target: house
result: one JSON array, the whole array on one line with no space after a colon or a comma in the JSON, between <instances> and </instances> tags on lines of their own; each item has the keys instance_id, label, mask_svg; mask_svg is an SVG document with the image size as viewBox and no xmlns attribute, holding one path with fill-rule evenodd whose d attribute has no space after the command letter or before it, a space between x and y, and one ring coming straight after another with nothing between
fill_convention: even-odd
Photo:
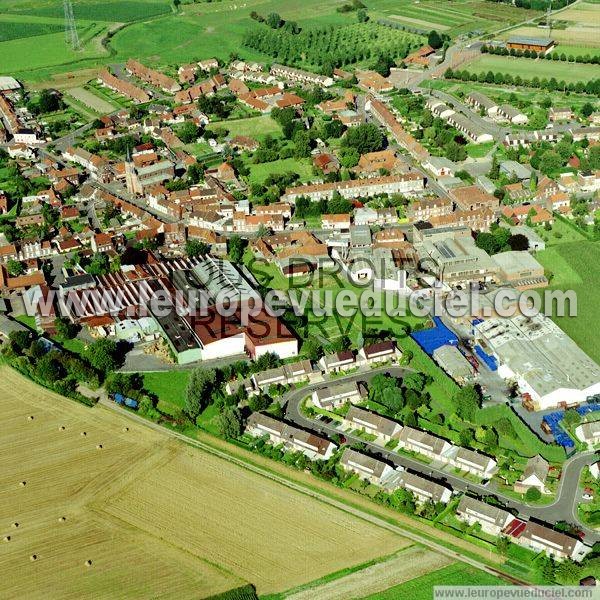
<instances>
[{"instance_id":1,"label":"house","mask_svg":"<svg viewBox=\"0 0 600 600\"><path fill-rule=\"evenodd\" d=\"M451 499L452 493L450 489L440 484L433 482L418 475L405 471L400 474L398 482L400 486L414 494L415 498L418 502L422 502L447 503Z\"/></svg>"},{"instance_id":2,"label":"house","mask_svg":"<svg viewBox=\"0 0 600 600\"><path fill-rule=\"evenodd\" d=\"M455 446L448 455L448 462L460 470L467 472L483 479L488 479L497 471L497 464L495 460L488 456L469 449Z\"/></svg>"},{"instance_id":3,"label":"house","mask_svg":"<svg viewBox=\"0 0 600 600\"><path fill-rule=\"evenodd\" d=\"M334 81L331 77L320 75L303 70L290 67L279 64L273 64L270 69L270 73L275 76L291 81L316 85L324 87L329 87L333 85Z\"/></svg>"},{"instance_id":4,"label":"house","mask_svg":"<svg viewBox=\"0 0 600 600\"><path fill-rule=\"evenodd\" d=\"M515 125L526 125L528 122L528 116L517 109L508 104L503 104L498 107L496 112L497 116Z\"/></svg>"},{"instance_id":5,"label":"house","mask_svg":"<svg viewBox=\"0 0 600 600\"><path fill-rule=\"evenodd\" d=\"M399 446L404 449L422 454L434 460L440 460L446 462L444 456L451 447L450 443L443 439L424 431L405 426L400 433L399 438Z\"/></svg>"},{"instance_id":6,"label":"house","mask_svg":"<svg viewBox=\"0 0 600 600\"><path fill-rule=\"evenodd\" d=\"M393 84L386 78L374 71L358 71L356 75L358 82L358 87L376 96L384 92L392 91L394 88Z\"/></svg>"},{"instance_id":7,"label":"house","mask_svg":"<svg viewBox=\"0 0 600 600\"><path fill-rule=\"evenodd\" d=\"M395 471L390 465L382 461L356 451L350 448L346 447L340 459L340 465L344 470L358 474L361 478L366 480L375 485L379 485Z\"/></svg>"},{"instance_id":8,"label":"house","mask_svg":"<svg viewBox=\"0 0 600 600\"><path fill-rule=\"evenodd\" d=\"M462 210L472 210L482 208L487 208L495 210L499 207L499 200L494 196L485 192L476 185L455 188L449 192L450 197L454 200L458 208Z\"/></svg>"},{"instance_id":9,"label":"house","mask_svg":"<svg viewBox=\"0 0 600 600\"><path fill-rule=\"evenodd\" d=\"M312 460L326 460L331 457L336 448L335 444L326 439L305 431L263 414L255 412L251 414L247 421L246 432L254 437L268 436L269 441L276 446L282 444L286 450L300 452Z\"/></svg>"},{"instance_id":10,"label":"house","mask_svg":"<svg viewBox=\"0 0 600 600\"><path fill-rule=\"evenodd\" d=\"M332 354L323 356L319 361L319 365L325 373L335 373L355 367L356 364L355 357L352 351L346 350L348 351L342 351Z\"/></svg>"},{"instance_id":11,"label":"house","mask_svg":"<svg viewBox=\"0 0 600 600\"><path fill-rule=\"evenodd\" d=\"M316 168L322 171L325 175L339 171L339 162L334 154L328 153L321 153L313 156L313 163Z\"/></svg>"},{"instance_id":12,"label":"house","mask_svg":"<svg viewBox=\"0 0 600 600\"><path fill-rule=\"evenodd\" d=\"M354 430L359 430L377 437L381 442L386 443L393 439L397 439L402 428L400 424L383 416L355 406L350 407L344 418L343 423L344 428Z\"/></svg>"},{"instance_id":13,"label":"house","mask_svg":"<svg viewBox=\"0 0 600 600\"><path fill-rule=\"evenodd\" d=\"M110 251L114 249L111 236L107 234L103 233L99 233L94 235L91 240L91 246L92 250L96 253L105 253Z\"/></svg>"},{"instance_id":14,"label":"house","mask_svg":"<svg viewBox=\"0 0 600 600\"><path fill-rule=\"evenodd\" d=\"M500 172L506 175L510 178L515 178L519 181L529 182L532 172L530 167L527 166L512 160L506 160L500 162L499 168Z\"/></svg>"},{"instance_id":15,"label":"house","mask_svg":"<svg viewBox=\"0 0 600 600\"><path fill-rule=\"evenodd\" d=\"M556 107L552 106L549 111L549 120L552 122L569 121L574 119L574 114L571 108L567 107Z\"/></svg>"},{"instance_id":16,"label":"house","mask_svg":"<svg viewBox=\"0 0 600 600\"><path fill-rule=\"evenodd\" d=\"M159 88L168 93L173 93L181 90L181 86L172 78L153 69L147 67L141 63L133 59L129 59L126 64L125 67L131 74L149 84Z\"/></svg>"},{"instance_id":17,"label":"house","mask_svg":"<svg viewBox=\"0 0 600 600\"><path fill-rule=\"evenodd\" d=\"M251 379L255 387L261 390L267 390L272 385L283 385L287 384L287 376L282 366L277 368L269 369L252 375Z\"/></svg>"},{"instance_id":18,"label":"house","mask_svg":"<svg viewBox=\"0 0 600 600\"><path fill-rule=\"evenodd\" d=\"M416 200L410 203L406 209L406 215L411 222L425 221L429 221L434 217L438 217L451 214L453 211L453 203L449 198L435 197Z\"/></svg>"},{"instance_id":19,"label":"house","mask_svg":"<svg viewBox=\"0 0 600 600\"><path fill-rule=\"evenodd\" d=\"M589 449L593 449L596 445L600 443L600 421L593 421L591 422L583 423L576 428L575 434L579 440L588 445Z\"/></svg>"},{"instance_id":20,"label":"house","mask_svg":"<svg viewBox=\"0 0 600 600\"><path fill-rule=\"evenodd\" d=\"M393 340L386 340L388 341L383 341L363 347L358 353L357 360L366 364L376 364L399 359L402 354Z\"/></svg>"},{"instance_id":21,"label":"house","mask_svg":"<svg viewBox=\"0 0 600 600\"><path fill-rule=\"evenodd\" d=\"M478 92L470 92L465 98L466 103L478 110L483 110L489 116L494 116L497 112L498 108L498 104L485 95Z\"/></svg>"},{"instance_id":22,"label":"house","mask_svg":"<svg viewBox=\"0 0 600 600\"><path fill-rule=\"evenodd\" d=\"M461 113L454 112L447 117L447 121L459 131L476 144L480 144L493 141L493 136L481 127L476 121Z\"/></svg>"},{"instance_id":23,"label":"house","mask_svg":"<svg viewBox=\"0 0 600 600\"><path fill-rule=\"evenodd\" d=\"M530 222L534 225L539 225L548 223L551 224L554 222L554 217L547 209L539 205L524 204L522 205L509 205L503 207L502 212L504 216L515 224Z\"/></svg>"},{"instance_id":24,"label":"house","mask_svg":"<svg viewBox=\"0 0 600 600\"><path fill-rule=\"evenodd\" d=\"M517 542L521 545L526 546L536 551L545 551L549 556L560 560L568 558L578 562L590 552L591 548L583 544L580 540L537 523L529 521L523 531L519 536Z\"/></svg>"},{"instance_id":25,"label":"house","mask_svg":"<svg viewBox=\"0 0 600 600\"><path fill-rule=\"evenodd\" d=\"M342 214L326 214L322 215L322 228L327 230L348 231L351 225L351 216L347 212Z\"/></svg>"},{"instance_id":26,"label":"house","mask_svg":"<svg viewBox=\"0 0 600 600\"><path fill-rule=\"evenodd\" d=\"M471 526L479 524L484 532L494 536L499 536L507 526L514 520L514 516L509 512L499 507L489 504L468 496L463 495L460 500L456 512L457 517Z\"/></svg>"},{"instance_id":27,"label":"house","mask_svg":"<svg viewBox=\"0 0 600 600\"><path fill-rule=\"evenodd\" d=\"M319 408L330 410L343 405L349 402L352 403L360 401L361 397L357 384L353 382L345 382L318 389L313 392L311 397L313 404Z\"/></svg>"},{"instance_id":28,"label":"house","mask_svg":"<svg viewBox=\"0 0 600 600\"><path fill-rule=\"evenodd\" d=\"M527 464L521 477L514 485L514 490L520 493L524 493L531 488L537 488L541 493L545 493L546 489L545 485L549 470L549 463L539 455L536 455L528 460Z\"/></svg>"},{"instance_id":29,"label":"house","mask_svg":"<svg viewBox=\"0 0 600 600\"><path fill-rule=\"evenodd\" d=\"M509 199L514 202L523 201L529 198L531 192L520 182L515 183L504 186L504 190Z\"/></svg>"},{"instance_id":30,"label":"house","mask_svg":"<svg viewBox=\"0 0 600 600\"><path fill-rule=\"evenodd\" d=\"M423 163L423 167L432 172L436 177L449 176L454 176L457 169L456 164L444 157L437 157L431 156Z\"/></svg>"}]
</instances>

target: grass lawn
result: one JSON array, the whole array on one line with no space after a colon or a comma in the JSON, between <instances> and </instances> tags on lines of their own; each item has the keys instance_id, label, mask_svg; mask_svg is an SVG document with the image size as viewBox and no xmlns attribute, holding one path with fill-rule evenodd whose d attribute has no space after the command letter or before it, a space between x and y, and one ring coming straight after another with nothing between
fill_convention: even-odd
<instances>
[{"instance_id":1,"label":"grass lawn","mask_svg":"<svg viewBox=\"0 0 600 600\"><path fill-rule=\"evenodd\" d=\"M465 148L468 156L472 158L481 158L486 156L491 150L494 146L496 142L487 142L489 143L477 144L467 144Z\"/></svg>"},{"instance_id":2,"label":"grass lawn","mask_svg":"<svg viewBox=\"0 0 600 600\"><path fill-rule=\"evenodd\" d=\"M300 159L288 158L267 163L253 164L248 164L250 171L249 179L250 183L262 183L270 174L281 174L291 172L299 174L301 181L307 181L313 177L313 168L310 159Z\"/></svg>"},{"instance_id":3,"label":"grass lawn","mask_svg":"<svg viewBox=\"0 0 600 600\"><path fill-rule=\"evenodd\" d=\"M505 581L478 569L462 563L455 563L438 570L377 593L366 597L365 600L396 600L400 598L409 598L413 600L432 600L434 586L487 585L508 585Z\"/></svg>"},{"instance_id":4,"label":"grass lawn","mask_svg":"<svg viewBox=\"0 0 600 600\"><path fill-rule=\"evenodd\" d=\"M600 284L600 246L597 242L583 241L554 244L535 256L551 274L550 289L573 290L577 296L577 316L571 317L566 316L554 318L555 322L596 362L600 363L600 346L597 341L593 324L597 322L599 314L597 294Z\"/></svg>"},{"instance_id":5,"label":"grass lawn","mask_svg":"<svg viewBox=\"0 0 600 600\"><path fill-rule=\"evenodd\" d=\"M486 73L490 71L500 73L506 73L526 79L531 79L536 76L541 79L554 77L559 81L563 80L567 82L584 82L600 77L600 67L596 65L584 64L571 64L567 66L559 61L535 60L520 58L499 56L486 54L467 64L466 69L473 73Z\"/></svg>"},{"instance_id":6,"label":"grass lawn","mask_svg":"<svg viewBox=\"0 0 600 600\"><path fill-rule=\"evenodd\" d=\"M259 116L235 120L229 120L225 122L216 122L208 124L207 129L224 128L228 129L232 137L240 135L243 136L248 136L259 140L268 134L277 137L281 134L281 127L268 115Z\"/></svg>"},{"instance_id":7,"label":"grass lawn","mask_svg":"<svg viewBox=\"0 0 600 600\"><path fill-rule=\"evenodd\" d=\"M149 372L143 374L144 380L144 387L150 392L155 394L159 399L160 408L165 408L168 413L173 415L173 411L179 411L185 407L185 394L187 383L189 376L189 371L185 370L175 370L171 371Z\"/></svg>"}]
</instances>

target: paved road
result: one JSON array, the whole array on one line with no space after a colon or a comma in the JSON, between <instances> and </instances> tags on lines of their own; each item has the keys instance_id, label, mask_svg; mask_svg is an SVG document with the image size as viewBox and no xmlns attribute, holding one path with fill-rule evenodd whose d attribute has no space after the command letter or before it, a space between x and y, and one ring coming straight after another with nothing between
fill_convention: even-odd
<instances>
[{"instance_id":1,"label":"paved road","mask_svg":"<svg viewBox=\"0 0 600 600\"><path fill-rule=\"evenodd\" d=\"M555 501L551 504L543 506L535 506L513 499L483 485L475 483L420 461L392 451L358 436L343 432L344 437L351 442L364 444L372 454L389 462L396 466L407 468L425 477L446 483L456 491L464 492L469 491L477 495L495 495L509 508L517 510L521 516L534 518L551 524L563 520L577 525L585 534L585 542L592 544L600 539L600 533L582 525L577 516L577 505L579 498L579 477L584 466L592 463L598 458L594 452L587 452L579 454L564 463L560 482ZM323 387L323 383L317 383L289 392L281 400L287 403L286 418L297 425L329 436L342 433L332 424L327 424L322 421L306 417L300 410L300 404L313 390ZM388 373L396 377L402 377L409 369L394 366L353 373L345 377L337 378L329 383L369 381L375 374Z\"/></svg>"}]
</instances>

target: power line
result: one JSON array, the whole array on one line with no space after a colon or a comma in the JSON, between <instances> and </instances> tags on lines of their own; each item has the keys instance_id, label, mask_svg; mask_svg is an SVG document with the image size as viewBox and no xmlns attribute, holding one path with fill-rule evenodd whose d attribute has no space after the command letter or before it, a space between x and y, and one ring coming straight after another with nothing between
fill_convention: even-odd
<instances>
[{"instance_id":1,"label":"power line","mask_svg":"<svg viewBox=\"0 0 600 600\"><path fill-rule=\"evenodd\" d=\"M77 31L71 0L63 0L63 4L65 19L65 41L67 45L71 46L72 49L77 51L81 49L81 45Z\"/></svg>"}]
</instances>

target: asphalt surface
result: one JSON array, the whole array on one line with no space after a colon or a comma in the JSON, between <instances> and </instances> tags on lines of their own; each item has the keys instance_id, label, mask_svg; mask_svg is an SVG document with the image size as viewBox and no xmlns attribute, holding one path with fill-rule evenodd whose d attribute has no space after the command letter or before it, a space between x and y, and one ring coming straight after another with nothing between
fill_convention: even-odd
<instances>
[{"instance_id":1,"label":"asphalt surface","mask_svg":"<svg viewBox=\"0 0 600 600\"><path fill-rule=\"evenodd\" d=\"M552 504L537 506L518 501L484 485L478 484L423 462L387 449L382 446L359 437L339 430L332 424L328 424L320 420L308 418L300 410L301 402L314 390L340 382L368 382L375 374L386 373L396 377L401 377L412 369L389 366L367 371L357 372L323 383L316 383L287 393L282 400L286 402L286 419L303 428L315 431L324 435L342 434L348 442L364 444L371 454L396 466L401 466L425 477L448 485L456 491L463 492L470 492L476 495L495 495L509 508L517 510L522 517L530 517L551 524L561 521L566 521L575 525L585 534L584 541L590 545L600 540L600 533L585 526L579 521L577 514L577 506L580 497L579 488L579 479L583 467L592 463L599 458L593 451L577 454L563 464L562 474L555 500Z\"/></svg>"}]
</instances>

